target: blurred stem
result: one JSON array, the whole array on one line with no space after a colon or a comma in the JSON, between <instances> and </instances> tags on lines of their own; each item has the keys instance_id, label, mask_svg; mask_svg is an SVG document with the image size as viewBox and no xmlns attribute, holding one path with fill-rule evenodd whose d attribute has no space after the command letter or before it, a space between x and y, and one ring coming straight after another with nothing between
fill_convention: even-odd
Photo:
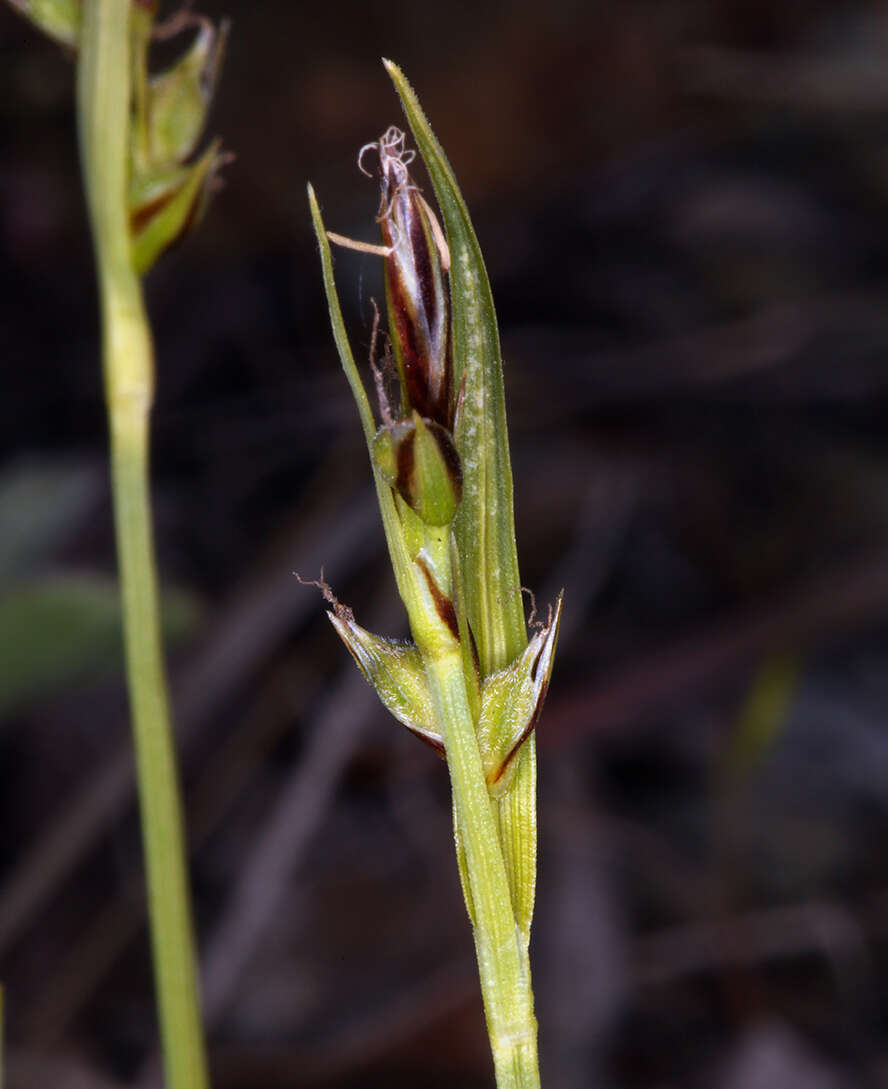
<instances>
[{"instance_id":1,"label":"blurred stem","mask_svg":"<svg viewBox=\"0 0 888 1089\"><path fill-rule=\"evenodd\" d=\"M96 255L101 306L104 374L110 428L112 485L122 594L127 673L134 735L144 848L146 856L153 955L167 1083L170 1089L204 1089L208 1084L204 1043L197 992L195 956L187 885L180 799L162 653L148 483L149 417L153 384L152 344L140 283L131 263L127 210L131 70L130 3L126 0L84 0L78 67L78 115L81 161Z\"/></svg>"},{"instance_id":2,"label":"blurred stem","mask_svg":"<svg viewBox=\"0 0 888 1089\"><path fill-rule=\"evenodd\" d=\"M413 629L423 655L439 730L445 744L459 838L464 853L474 937L482 993L498 1089L540 1089L537 1048L537 1025L534 1012L527 944L516 923L505 863L493 806L485 780L465 678L460 643L424 638L420 630ZM433 541L427 539L424 551L436 559L438 570L451 572L446 538L436 557Z\"/></svg>"}]
</instances>

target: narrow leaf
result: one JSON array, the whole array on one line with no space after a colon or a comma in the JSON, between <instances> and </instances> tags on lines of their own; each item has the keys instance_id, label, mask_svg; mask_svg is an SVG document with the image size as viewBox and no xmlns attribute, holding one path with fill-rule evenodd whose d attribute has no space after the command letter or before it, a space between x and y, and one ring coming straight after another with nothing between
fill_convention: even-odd
<instances>
[{"instance_id":1,"label":"narrow leaf","mask_svg":"<svg viewBox=\"0 0 888 1089\"><path fill-rule=\"evenodd\" d=\"M330 247L317 199L310 183L307 188L309 202L314 228L320 251L323 281L334 339L341 363L356 403L367 443L371 450L376 429L368 397L356 366L349 342L335 284Z\"/></svg>"},{"instance_id":2,"label":"narrow leaf","mask_svg":"<svg viewBox=\"0 0 888 1089\"><path fill-rule=\"evenodd\" d=\"M81 18L81 7L80 0L9 0L11 6L50 37L62 45L72 49L76 49L79 37Z\"/></svg>"},{"instance_id":3,"label":"narrow leaf","mask_svg":"<svg viewBox=\"0 0 888 1089\"><path fill-rule=\"evenodd\" d=\"M525 947L528 945L535 900L537 873L537 854L536 735L534 730L521 747L507 794L492 800L497 819L515 919Z\"/></svg>"},{"instance_id":4,"label":"narrow leaf","mask_svg":"<svg viewBox=\"0 0 888 1089\"><path fill-rule=\"evenodd\" d=\"M473 928L476 924L476 915L471 890L465 851L460 829L456 804L454 797L452 805L454 841L459 877L467 912Z\"/></svg>"},{"instance_id":5,"label":"narrow leaf","mask_svg":"<svg viewBox=\"0 0 888 1089\"><path fill-rule=\"evenodd\" d=\"M524 944L528 944L535 899L537 850L536 743L535 729L546 693L551 672L561 613L562 599L560 594L552 617L546 627L537 632L524 652L512 666L488 678L482 692L482 707L479 724L479 745L493 799L516 922Z\"/></svg>"},{"instance_id":6,"label":"narrow leaf","mask_svg":"<svg viewBox=\"0 0 888 1089\"><path fill-rule=\"evenodd\" d=\"M96 679L122 666L120 598L116 584L103 576L90 573L40 575L18 582L0 597L0 718L33 700L39 700L64 690L69 685ZM192 630L200 616L196 601L181 591L170 591L162 598L165 637L178 641Z\"/></svg>"}]
</instances>

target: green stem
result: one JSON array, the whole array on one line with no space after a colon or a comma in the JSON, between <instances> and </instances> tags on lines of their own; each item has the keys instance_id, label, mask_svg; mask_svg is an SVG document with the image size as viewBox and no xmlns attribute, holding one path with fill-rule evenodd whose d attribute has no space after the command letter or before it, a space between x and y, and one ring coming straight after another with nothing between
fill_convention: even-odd
<instances>
[{"instance_id":1,"label":"green stem","mask_svg":"<svg viewBox=\"0 0 888 1089\"><path fill-rule=\"evenodd\" d=\"M425 658L439 728L445 744L474 917L474 937L482 991L498 1089L539 1089L536 1031L527 949L515 923L506 871L490 799L484 777L467 696L459 649Z\"/></svg>"},{"instance_id":2,"label":"green stem","mask_svg":"<svg viewBox=\"0 0 888 1089\"><path fill-rule=\"evenodd\" d=\"M149 415L153 392L153 351L141 286L131 263L126 201L129 145L131 67L130 4L127 0L84 0L78 69L78 113L81 160L95 246L101 303L104 371L110 430L112 483L122 595L126 656L148 884L153 954L167 1082L170 1089L205 1089L208 1083L205 1052L197 991L195 955L187 884L181 806L162 652L148 482Z\"/></svg>"},{"instance_id":3,"label":"green stem","mask_svg":"<svg viewBox=\"0 0 888 1089\"><path fill-rule=\"evenodd\" d=\"M413 624L414 635L423 655L438 727L445 744L459 838L463 850L480 981L498 1089L540 1089L537 1049L537 1025L534 1013L527 941L516 924L507 872L494 809L485 780L465 678L460 642L441 629L433 636L427 623ZM440 574L447 573L445 591L451 591L452 572L446 539L439 544L427 536L425 551Z\"/></svg>"}]
</instances>

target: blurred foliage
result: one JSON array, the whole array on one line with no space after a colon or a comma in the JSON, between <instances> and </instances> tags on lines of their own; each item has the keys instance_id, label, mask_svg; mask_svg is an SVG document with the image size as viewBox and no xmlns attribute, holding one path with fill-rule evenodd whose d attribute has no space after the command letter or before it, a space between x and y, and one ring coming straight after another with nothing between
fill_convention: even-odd
<instances>
[{"instance_id":1,"label":"blurred foliage","mask_svg":"<svg viewBox=\"0 0 888 1089\"><path fill-rule=\"evenodd\" d=\"M47 560L95 502L97 487L95 466L43 460L13 462L0 475L0 586L38 566Z\"/></svg>"},{"instance_id":2,"label":"blurred foliage","mask_svg":"<svg viewBox=\"0 0 888 1089\"><path fill-rule=\"evenodd\" d=\"M719 790L729 790L748 775L767 755L775 743L791 709L793 698L800 680L801 667L796 655L776 654L761 664L752 678L731 737L726 740L719 772Z\"/></svg>"},{"instance_id":3,"label":"blurred foliage","mask_svg":"<svg viewBox=\"0 0 888 1089\"><path fill-rule=\"evenodd\" d=\"M0 719L25 706L30 700L47 698L71 686L122 672L121 604L115 581L110 575L67 569L54 570L48 564L96 501L98 485L94 466L45 461L13 463L0 477L0 644L3 660L0 672ZM201 612L195 594L177 589L164 594L164 620L166 636L175 643L195 630Z\"/></svg>"},{"instance_id":4,"label":"blurred foliage","mask_svg":"<svg viewBox=\"0 0 888 1089\"><path fill-rule=\"evenodd\" d=\"M67 573L17 581L14 589L0 595L0 646L4 647L0 687L0 719L36 698L45 699L74 684L104 678L122 671L121 610L116 581L104 575ZM200 612L193 594L167 592L163 599L164 633L174 644L195 629Z\"/></svg>"}]
</instances>

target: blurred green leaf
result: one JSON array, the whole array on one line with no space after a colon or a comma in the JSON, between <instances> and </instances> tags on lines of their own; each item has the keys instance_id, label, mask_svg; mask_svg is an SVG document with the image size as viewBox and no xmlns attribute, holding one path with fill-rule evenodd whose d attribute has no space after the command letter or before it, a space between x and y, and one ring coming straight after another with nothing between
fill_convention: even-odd
<instances>
[{"instance_id":1,"label":"blurred green leaf","mask_svg":"<svg viewBox=\"0 0 888 1089\"><path fill-rule=\"evenodd\" d=\"M10 5L42 31L59 43L72 49L76 48L78 42L81 18L81 5L79 0L9 0Z\"/></svg>"},{"instance_id":2,"label":"blurred green leaf","mask_svg":"<svg viewBox=\"0 0 888 1089\"><path fill-rule=\"evenodd\" d=\"M93 574L61 575L19 583L0 598L0 718L36 698L50 695L79 680L92 679L122 667L121 611L116 583L108 577ZM193 629L199 616L199 609L193 596L178 590L164 595L163 610L165 634L172 641L179 640Z\"/></svg>"},{"instance_id":3,"label":"blurred green leaf","mask_svg":"<svg viewBox=\"0 0 888 1089\"><path fill-rule=\"evenodd\" d=\"M38 462L18 462L0 474L0 583L20 575L50 557L65 537L90 510L98 495L101 486L95 467L84 463L72 465L70 459L66 463Z\"/></svg>"},{"instance_id":4,"label":"blurred green leaf","mask_svg":"<svg viewBox=\"0 0 888 1089\"><path fill-rule=\"evenodd\" d=\"M797 691L801 673L801 660L797 652L774 653L763 660L751 682L718 770L722 785L740 785L767 757L775 745L788 718Z\"/></svg>"}]
</instances>

